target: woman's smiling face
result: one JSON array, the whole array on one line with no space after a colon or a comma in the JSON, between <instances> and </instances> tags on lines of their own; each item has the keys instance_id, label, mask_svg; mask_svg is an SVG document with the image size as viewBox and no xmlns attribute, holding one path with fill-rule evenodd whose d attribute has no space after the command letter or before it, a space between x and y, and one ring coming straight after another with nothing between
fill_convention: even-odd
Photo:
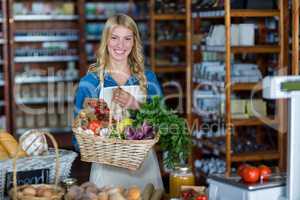
<instances>
[{"instance_id":1,"label":"woman's smiling face","mask_svg":"<svg viewBox=\"0 0 300 200\"><path fill-rule=\"evenodd\" d=\"M116 26L112 28L112 31L110 37L108 41L108 50L110 58L111 59L118 62L123 61L127 61L129 55L133 47L134 41L134 37L133 32L129 29L123 26Z\"/></svg>"}]
</instances>

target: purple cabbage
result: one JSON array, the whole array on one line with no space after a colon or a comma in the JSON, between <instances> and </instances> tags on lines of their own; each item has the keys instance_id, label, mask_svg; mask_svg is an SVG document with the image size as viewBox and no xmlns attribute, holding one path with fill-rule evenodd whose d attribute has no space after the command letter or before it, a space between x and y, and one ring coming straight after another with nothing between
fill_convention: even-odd
<instances>
[{"instance_id":1,"label":"purple cabbage","mask_svg":"<svg viewBox=\"0 0 300 200\"><path fill-rule=\"evenodd\" d=\"M129 127L125 129L125 135L126 139L131 140L136 140L153 139L155 137L155 133L153 127L148 124L145 122L144 122L141 127L136 128L130 127Z\"/></svg>"}]
</instances>

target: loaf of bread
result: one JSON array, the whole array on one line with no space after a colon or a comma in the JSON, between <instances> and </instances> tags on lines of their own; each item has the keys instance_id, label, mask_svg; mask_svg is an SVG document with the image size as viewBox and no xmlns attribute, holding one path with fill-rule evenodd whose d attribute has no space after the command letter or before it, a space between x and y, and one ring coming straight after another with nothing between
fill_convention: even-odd
<instances>
[{"instance_id":1,"label":"loaf of bread","mask_svg":"<svg viewBox=\"0 0 300 200\"><path fill-rule=\"evenodd\" d=\"M4 147L0 144L0 160L5 160L9 158L9 157L8 153Z\"/></svg>"},{"instance_id":2,"label":"loaf of bread","mask_svg":"<svg viewBox=\"0 0 300 200\"><path fill-rule=\"evenodd\" d=\"M1 133L0 134L0 143L5 149L8 153L8 155L12 158L14 157L18 149L19 145L18 143L12 135L8 133L3 132ZM22 149L18 151L18 157L22 157L27 156L26 152Z\"/></svg>"},{"instance_id":3,"label":"loaf of bread","mask_svg":"<svg viewBox=\"0 0 300 200\"><path fill-rule=\"evenodd\" d=\"M134 186L133 186L129 188L127 192L127 200L140 200L141 198L141 192L139 188L140 187Z\"/></svg>"}]
</instances>

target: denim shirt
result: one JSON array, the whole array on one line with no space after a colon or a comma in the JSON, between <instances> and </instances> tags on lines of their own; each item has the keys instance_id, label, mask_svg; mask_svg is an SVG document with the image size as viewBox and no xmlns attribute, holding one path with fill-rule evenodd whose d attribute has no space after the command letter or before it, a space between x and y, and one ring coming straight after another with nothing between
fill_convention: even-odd
<instances>
[{"instance_id":1,"label":"denim shirt","mask_svg":"<svg viewBox=\"0 0 300 200\"><path fill-rule=\"evenodd\" d=\"M75 97L75 101L74 116L78 116L77 115L83 107L83 105L85 98L99 98L100 90L101 90L99 77L96 73L90 72L80 79L79 86L78 86ZM162 92L161 87L158 81L156 76L153 72L149 70L145 70L145 74L147 81L146 88L147 86L147 101L152 100L150 99L154 96L162 96ZM109 73L105 73L104 76L104 87L107 87L118 86L117 82L115 81ZM139 81L137 77L133 75L132 74L124 85L139 85ZM72 142L76 150L79 150L77 142L75 137L73 137Z\"/></svg>"}]
</instances>

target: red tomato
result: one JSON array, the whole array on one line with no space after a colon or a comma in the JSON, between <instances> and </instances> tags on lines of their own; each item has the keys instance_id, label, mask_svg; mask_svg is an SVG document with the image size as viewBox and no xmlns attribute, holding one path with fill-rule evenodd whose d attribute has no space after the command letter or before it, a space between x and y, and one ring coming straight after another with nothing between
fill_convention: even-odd
<instances>
[{"instance_id":1,"label":"red tomato","mask_svg":"<svg viewBox=\"0 0 300 200\"><path fill-rule=\"evenodd\" d=\"M208 200L208 199L207 195L201 195L197 197L196 200Z\"/></svg>"},{"instance_id":2,"label":"red tomato","mask_svg":"<svg viewBox=\"0 0 300 200\"><path fill-rule=\"evenodd\" d=\"M102 128L102 124L101 121L97 120L93 120L89 122L88 129L92 130L95 134L98 133L99 129Z\"/></svg>"},{"instance_id":3,"label":"red tomato","mask_svg":"<svg viewBox=\"0 0 300 200\"><path fill-rule=\"evenodd\" d=\"M245 167L249 167L250 165L245 163L241 163L243 164L240 164L237 170L237 174L242 177L243 171L245 168Z\"/></svg>"},{"instance_id":4,"label":"red tomato","mask_svg":"<svg viewBox=\"0 0 300 200\"><path fill-rule=\"evenodd\" d=\"M258 168L254 167L250 167L252 166L248 167L245 167L243 170L242 177L244 181L250 183L254 183L258 181L259 180L260 172Z\"/></svg>"},{"instance_id":5,"label":"red tomato","mask_svg":"<svg viewBox=\"0 0 300 200\"><path fill-rule=\"evenodd\" d=\"M265 165L262 165L258 167L260 174L260 179L263 180L269 180L269 178L272 172L270 168L269 167Z\"/></svg>"}]
</instances>

